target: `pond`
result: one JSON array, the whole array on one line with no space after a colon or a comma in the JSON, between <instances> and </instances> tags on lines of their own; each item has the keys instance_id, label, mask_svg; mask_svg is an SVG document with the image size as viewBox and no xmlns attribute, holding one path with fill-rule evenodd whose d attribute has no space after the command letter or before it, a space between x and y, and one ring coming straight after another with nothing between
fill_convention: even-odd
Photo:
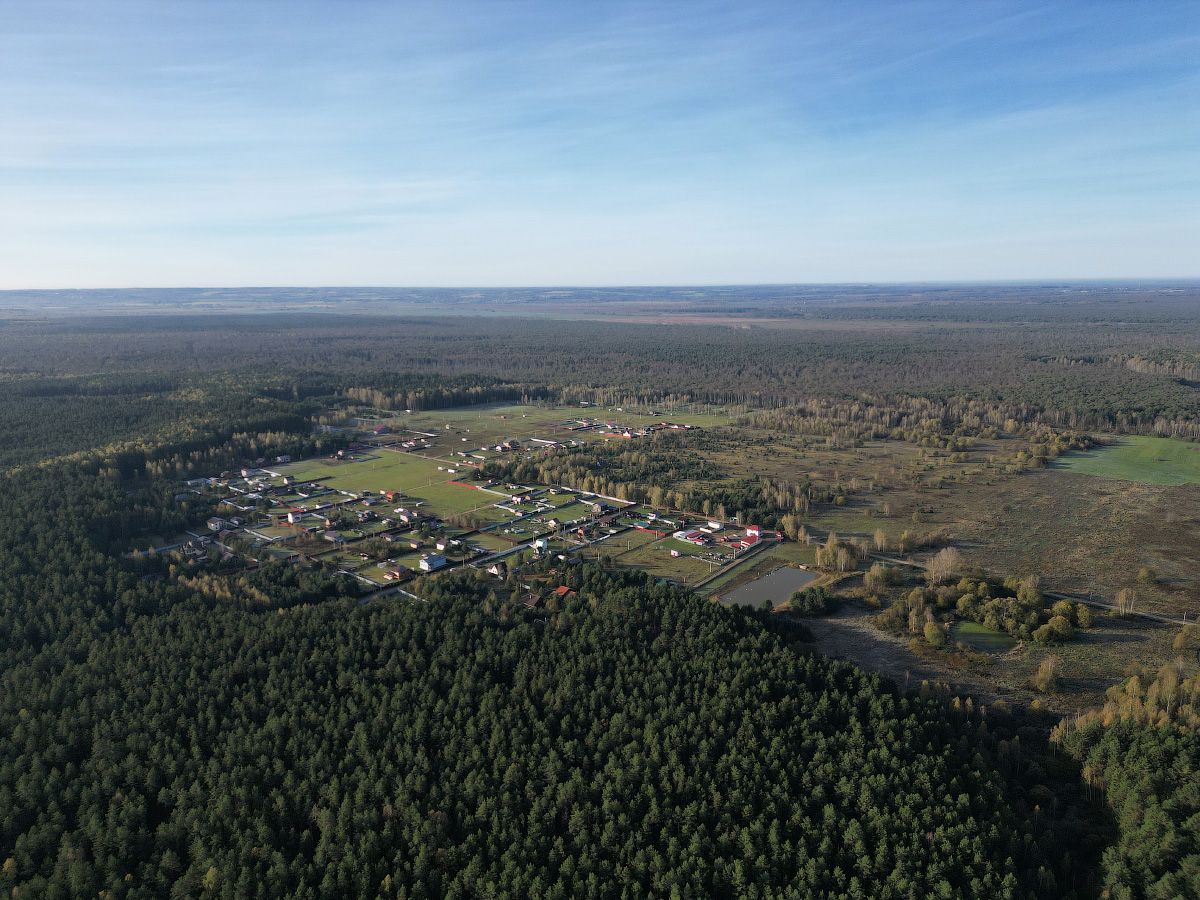
<instances>
[{"instance_id":1,"label":"pond","mask_svg":"<svg viewBox=\"0 0 1200 900\"><path fill-rule=\"evenodd\" d=\"M728 606L736 605L758 607L767 599L774 605L789 599L794 592L804 588L817 578L816 573L797 568L785 566L739 587L721 597L721 603Z\"/></svg>"},{"instance_id":2,"label":"pond","mask_svg":"<svg viewBox=\"0 0 1200 900\"><path fill-rule=\"evenodd\" d=\"M951 642L962 643L973 649L988 652L998 652L1005 651L1015 646L1016 641L1008 634L988 628L980 623L968 621L954 623L950 629Z\"/></svg>"}]
</instances>

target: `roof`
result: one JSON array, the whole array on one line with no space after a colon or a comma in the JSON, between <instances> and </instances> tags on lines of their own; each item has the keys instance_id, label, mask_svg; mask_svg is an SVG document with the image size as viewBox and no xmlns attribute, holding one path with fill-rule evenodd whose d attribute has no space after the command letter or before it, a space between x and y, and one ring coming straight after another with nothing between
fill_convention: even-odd
<instances>
[{"instance_id":1,"label":"roof","mask_svg":"<svg viewBox=\"0 0 1200 900\"><path fill-rule=\"evenodd\" d=\"M558 597L563 598L576 593L566 585L563 585L556 588L553 593Z\"/></svg>"}]
</instances>

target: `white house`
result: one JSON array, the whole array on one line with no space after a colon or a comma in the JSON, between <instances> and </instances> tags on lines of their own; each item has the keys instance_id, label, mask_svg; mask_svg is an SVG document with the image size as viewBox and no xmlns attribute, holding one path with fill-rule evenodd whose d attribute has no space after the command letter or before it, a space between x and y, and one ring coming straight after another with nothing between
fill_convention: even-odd
<instances>
[{"instance_id":1,"label":"white house","mask_svg":"<svg viewBox=\"0 0 1200 900\"><path fill-rule=\"evenodd\" d=\"M419 567L422 571L429 572L437 571L447 565L447 561L445 557L440 554L427 554L420 559Z\"/></svg>"}]
</instances>

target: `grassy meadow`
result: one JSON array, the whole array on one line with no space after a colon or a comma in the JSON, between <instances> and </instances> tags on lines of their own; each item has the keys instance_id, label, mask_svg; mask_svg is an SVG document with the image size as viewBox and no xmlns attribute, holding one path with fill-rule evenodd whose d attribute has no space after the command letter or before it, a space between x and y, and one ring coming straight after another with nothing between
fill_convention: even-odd
<instances>
[{"instance_id":1,"label":"grassy meadow","mask_svg":"<svg viewBox=\"0 0 1200 900\"><path fill-rule=\"evenodd\" d=\"M1176 439L1147 436L1126 436L1113 443L1085 452L1073 453L1060 459L1056 467L1072 472L1118 480L1160 485L1176 485L1200 483L1200 445Z\"/></svg>"}]
</instances>

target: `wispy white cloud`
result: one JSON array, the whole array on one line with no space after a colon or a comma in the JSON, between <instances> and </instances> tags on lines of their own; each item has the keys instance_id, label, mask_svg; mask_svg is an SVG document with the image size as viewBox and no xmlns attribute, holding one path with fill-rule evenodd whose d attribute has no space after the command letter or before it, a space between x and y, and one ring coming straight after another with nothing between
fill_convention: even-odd
<instances>
[{"instance_id":1,"label":"wispy white cloud","mask_svg":"<svg viewBox=\"0 0 1200 900\"><path fill-rule=\"evenodd\" d=\"M1127 22L1116 7L1066 4L518 3L164 3L145 0L8 0L0 8L0 275L12 284L53 283L65 272L121 283L220 281L206 261L223 259L233 281L473 282L777 280L901 276L1048 274L1044 261L1061 245L1064 274L1079 274L1080 240L1094 240L1104 266L1136 266L1153 259L1176 275L1194 265L1200 169L1200 26L1194 5L1160 3Z\"/></svg>"}]
</instances>

